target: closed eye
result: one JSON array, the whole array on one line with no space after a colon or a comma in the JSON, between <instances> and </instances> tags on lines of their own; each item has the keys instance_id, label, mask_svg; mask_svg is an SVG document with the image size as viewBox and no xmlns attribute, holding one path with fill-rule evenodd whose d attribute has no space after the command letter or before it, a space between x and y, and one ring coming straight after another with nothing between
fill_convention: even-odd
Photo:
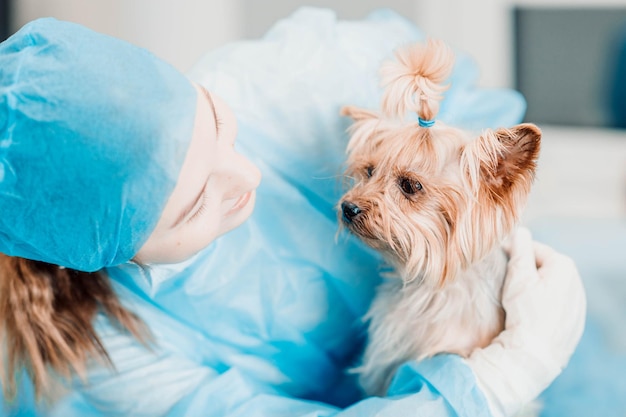
<instances>
[{"instance_id":1,"label":"closed eye","mask_svg":"<svg viewBox=\"0 0 626 417\"><path fill-rule=\"evenodd\" d=\"M206 210L207 205L206 202L207 202L206 191L203 191L203 192L200 198L200 204L192 213L189 217L187 221L188 223L192 222L203 214Z\"/></svg>"}]
</instances>

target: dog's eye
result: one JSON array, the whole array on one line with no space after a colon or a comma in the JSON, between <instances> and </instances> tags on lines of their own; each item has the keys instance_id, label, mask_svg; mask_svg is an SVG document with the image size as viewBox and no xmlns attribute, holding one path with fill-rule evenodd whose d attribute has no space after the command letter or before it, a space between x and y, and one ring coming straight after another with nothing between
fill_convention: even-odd
<instances>
[{"instance_id":1,"label":"dog's eye","mask_svg":"<svg viewBox=\"0 0 626 417\"><path fill-rule=\"evenodd\" d=\"M418 181L414 181L414 182L407 178L401 178L399 184L400 187L402 191L405 195L412 195L419 191L423 188L422 184Z\"/></svg>"},{"instance_id":2,"label":"dog's eye","mask_svg":"<svg viewBox=\"0 0 626 417\"><path fill-rule=\"evenodd\" d=\"M374 167L370 165L371 166L367 166L366 171L367 176L368 178L372 177L374 171Z\"/></svg>"}]
</instances>

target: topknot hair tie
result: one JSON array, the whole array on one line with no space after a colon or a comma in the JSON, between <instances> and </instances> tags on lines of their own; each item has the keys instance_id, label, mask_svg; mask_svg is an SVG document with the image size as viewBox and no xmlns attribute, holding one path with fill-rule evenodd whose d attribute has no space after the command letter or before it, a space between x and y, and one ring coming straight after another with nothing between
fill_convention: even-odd
<instances>
[{"instance_id":1,"label":"topknot hair tie","mask_svg":"<svg viewBox=\"0 0 626 417\"><path fill-rule=\"evenodd\" d=\"M435 120L425 120L419 117L418 116L418 120L419 126L426 128L432 127L435 123Z\"/></svg>"}]
</instances>

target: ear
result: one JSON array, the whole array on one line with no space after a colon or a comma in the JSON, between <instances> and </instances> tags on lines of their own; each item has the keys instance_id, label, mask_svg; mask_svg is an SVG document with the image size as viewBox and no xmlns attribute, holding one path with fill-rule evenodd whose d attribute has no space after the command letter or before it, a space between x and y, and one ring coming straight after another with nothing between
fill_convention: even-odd
<instances>
[{"instance_id":1,"label":"ear","mask_svg":"<svg viewBox=\"0 0 626 417\"><path fill-rule=\"evenodd\" d=\"M353 122L349 129L351 136L346 148L346 152L350 155L363 151L371 154L371 150L377 147L379 142L375 134L381 121L380 116L377 112L360 108L353 106L346 106L341 109L340 115L352 117ZM365 150L360 148L365 147Z\"/></svg>"},{"instance_id":2,"label":"ear","mask_svg":"<svg viewBox=\"0 0 626 417\"><path fill-rule=\"evenodd\" d=\"M346 116L350 117L355 121L364 121L364 120L377 118L379 117L377 113L373 111L360 108L353 106L345 106L341 108L340 113L342 116Z\"/></svg>"},{"instance_id":3,"label":"ear","mask_svg":"<svg viewBox=\"0 0 626 417\"><path fill-rule=\"evenodd\" d=\"M494 132L483 135L479 140L481 150L490 154L481 156L480 174L481 188L485 187L491 197L498 201L524 196L529 193L535 173L540 150L541 132L535 124L521 124L509 129L499 129Z\"/></svg>"}]
</instances>

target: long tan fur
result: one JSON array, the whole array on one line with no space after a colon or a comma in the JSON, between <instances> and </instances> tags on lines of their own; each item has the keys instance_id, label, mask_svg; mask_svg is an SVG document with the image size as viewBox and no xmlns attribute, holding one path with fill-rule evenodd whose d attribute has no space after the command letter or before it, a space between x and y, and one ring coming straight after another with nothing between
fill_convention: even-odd
<instances>
[{"instance_id":1,"label":"long tan fur","mask_svg":"<svg viewBox=\"0 0 626 417\"><path fill-rule=\"evenodd\" d=\"M386 116L404 118L407 111L413 112L423 119L428 120L434 119L438 112L442 94L449 86L442 84L450 74L454 63L454 57L450 48L441 41L429 39L426 44L416 43L395 51L396 60L385 62L381 68L381 82L384 89L382 103L382 110Z\"/></svg>"},{"instance_id":2,"label":"long tan fur","mask_svg":"<svg viewBox=\"0 0 626 417\"><path fill-rule=\"evenodd\" d=\"M380 75L384 89L380 112L348 106L341 113L353 118L347 150L347 177L354 181L341 199L339 215L343 225L373 248L379 250L394 268L396 277L385 281L381 286L366 317L369 321L369 338L361 366L357 368L363 388L370 394L383 395L398 365L409 360L419 360L445 351L466 356L475 348L485 346L503 329L504 313L500 301L500 292L506 269L506 257L501 245L517 223L533 180L540 147L541 132L532 123L475 133L448 126L437 118L440 105L454 61L450 49L441 42L431 40L424 44L409 45L395 52L396 60L383 64ZM417 118L435 122L430 128L421 126Z\"/></svg>"}]
</instances>

